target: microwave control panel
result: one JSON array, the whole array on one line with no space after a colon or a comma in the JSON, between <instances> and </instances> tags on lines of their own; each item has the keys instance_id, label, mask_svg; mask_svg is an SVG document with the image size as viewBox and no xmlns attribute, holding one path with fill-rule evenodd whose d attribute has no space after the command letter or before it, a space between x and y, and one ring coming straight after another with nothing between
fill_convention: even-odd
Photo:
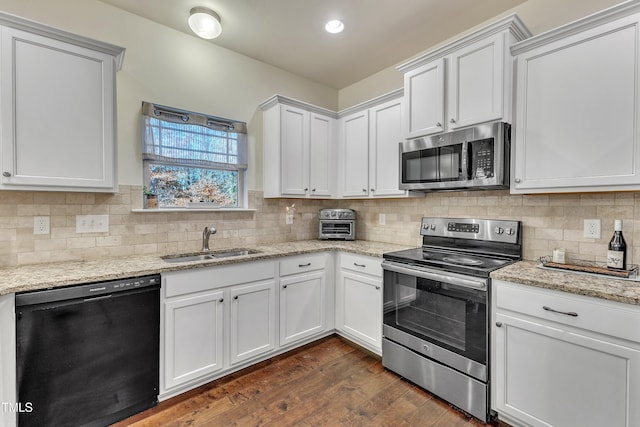
<instances>
[{"instance_id":1,"label":"microwave control panel","mask_svg":"<svg viewBox=\"0 0 640 427\"><path fill-rule=\"evenodd\" d=\"M477 140L469 142L469 174L472 179L492 178L495 174L494 163L494 138L489 138L487 139Z\"/></svg>"}]
</instances>

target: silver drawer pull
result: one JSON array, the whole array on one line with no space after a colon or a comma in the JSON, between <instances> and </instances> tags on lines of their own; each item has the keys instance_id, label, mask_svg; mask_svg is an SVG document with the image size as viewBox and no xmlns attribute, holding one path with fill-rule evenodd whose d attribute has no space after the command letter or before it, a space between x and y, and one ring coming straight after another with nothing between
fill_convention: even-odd
<instances>
[{"instance_id":1,"label":"silver drawer pull","mask_svg":"<svg viewBox=\"0 0 640 427\"><path fill-rule=\"evenodd\" d=\"M367 266L364 264L359 264L354 262L354 266L364 268Z\"/></svg>"},{"instance_id":2,"label":"silver drawer pull","mask_svg":"<svg viewBox=\"0 0 640 427\"><path fill-rule=\"evenodd\" d=\"M312 266L311 265L310 261L309 263L303 264L299 264L298 267L301 268Z\"/></svg>"},{"instance_id":3,"label":"silver drawer pull","mask_svg":"<svg viewBox=\"0 0 640 427\"><path fill-rule=\"evenodd\" d=\"M574 317L578 317L578 314L574 312L565 312L556 310L551 308L547 306L543 306L543 310L551 312L566 315Z\"/></svg>"},{"instance_id":4,"label":"silver drawer pull","mask_svg":"<svg viewBox=\"0 0 640 427\"><path fill-rule=\"evenodd\" d=\"M11 177L11 173L9 172L4 171L2 175L5 177Z\"/></svg>"}]
</instances>

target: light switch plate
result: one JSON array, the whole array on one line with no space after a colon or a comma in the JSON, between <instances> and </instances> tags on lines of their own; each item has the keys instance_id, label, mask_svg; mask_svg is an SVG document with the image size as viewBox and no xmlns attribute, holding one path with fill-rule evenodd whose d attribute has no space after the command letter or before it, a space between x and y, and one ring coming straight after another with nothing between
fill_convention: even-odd
<instances>
[{"instance_id":1,"label":"light switch plate","mask_svg":"<svg viewBox=\"0 0 640 427\"><path fill-rule=\"evenodd\" d=\"M584 238L590 238L599 239L601 236L601 219L584 219Z\"/></svg>"},{"instance_id":2,"label":"light switch plate","mask_svg":"<svg viewBox=\"0 0 640 427\"><path fill-rule=\"evenodd\" d=\"M86 233L105 232L109 231L109 215L76 215L76 233Z\"/></svg>"},{"instance_id":3,"label":"light switch plate","mask_svg":"<svg viewBox=\"0 0 640 427\"><path fill-rule=\"evenodd\" d=\"M386 215L383 213L379 213L378 217L378 221L379 225L385 225L386 223Z\"/></svg>"}]
</instances>

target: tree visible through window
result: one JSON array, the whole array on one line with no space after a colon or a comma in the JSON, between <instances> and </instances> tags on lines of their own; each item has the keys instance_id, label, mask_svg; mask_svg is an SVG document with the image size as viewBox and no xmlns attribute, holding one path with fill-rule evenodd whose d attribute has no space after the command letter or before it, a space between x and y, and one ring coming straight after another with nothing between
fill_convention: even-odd
<instances>
[{"instance_id":1,"label":"tree visible through window","mask_svg":"<svg viewBox=\"0 0 640 427\"><path fill-rule=\"evenodd\" d=\"M247 167L246 124L219 118L156 105L144 102L143 107L143 155L145 175L145 183L150 191L157 194L160 207L185 207L206 202L208 206L233 207L243 206L245 198L244 179Z\"/></svg>"}]
</instances>

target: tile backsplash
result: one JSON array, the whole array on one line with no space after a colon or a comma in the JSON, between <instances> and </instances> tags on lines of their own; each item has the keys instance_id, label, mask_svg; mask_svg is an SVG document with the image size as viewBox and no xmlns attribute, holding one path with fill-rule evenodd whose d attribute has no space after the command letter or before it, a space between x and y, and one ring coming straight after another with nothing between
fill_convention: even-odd
<instances>
[{"instance_id":1,"label":"tile backsplash","mask_svg":"<svg viewBox=\"0 0 640 427\"><path fill-rule=\"evenodd\" d=\"M532 260L551 254L554 247L566 248L567 257L593 261L604 261L608 242L612 234L615 219L623 219L623 233L629 249L628 260L637 264L640 260L640 251L634 251L634 240L640 242L640 192L542 195L512 195L507 191L490 191L434 193L419 198L367 200L333 200L263 199L261 191L249 191L249 208L256 211L230 212L132 212L142 206L142 187L121 185L117 194L0 191L0 266L5 267L28 264L146 254L172 254L200 251L203 227L212 225L219 231L211 237L211 249L228 248L318 238L318 209L330 207L352 208L358 212L357 238L376 241L416 246L420 244L419 226L422 216L470 217L523 220L524 259ZM76 215L109 215L109 233L76 233ZM601 219L601 239L583 238L583 219ZM33 218L37 216L50 216L50 235L33 235ZM285 208L294 203L296 207L293 225L285 225ZM384 215L384 225L379 224L380 213Z\"/></svg>"}]
</instances>

